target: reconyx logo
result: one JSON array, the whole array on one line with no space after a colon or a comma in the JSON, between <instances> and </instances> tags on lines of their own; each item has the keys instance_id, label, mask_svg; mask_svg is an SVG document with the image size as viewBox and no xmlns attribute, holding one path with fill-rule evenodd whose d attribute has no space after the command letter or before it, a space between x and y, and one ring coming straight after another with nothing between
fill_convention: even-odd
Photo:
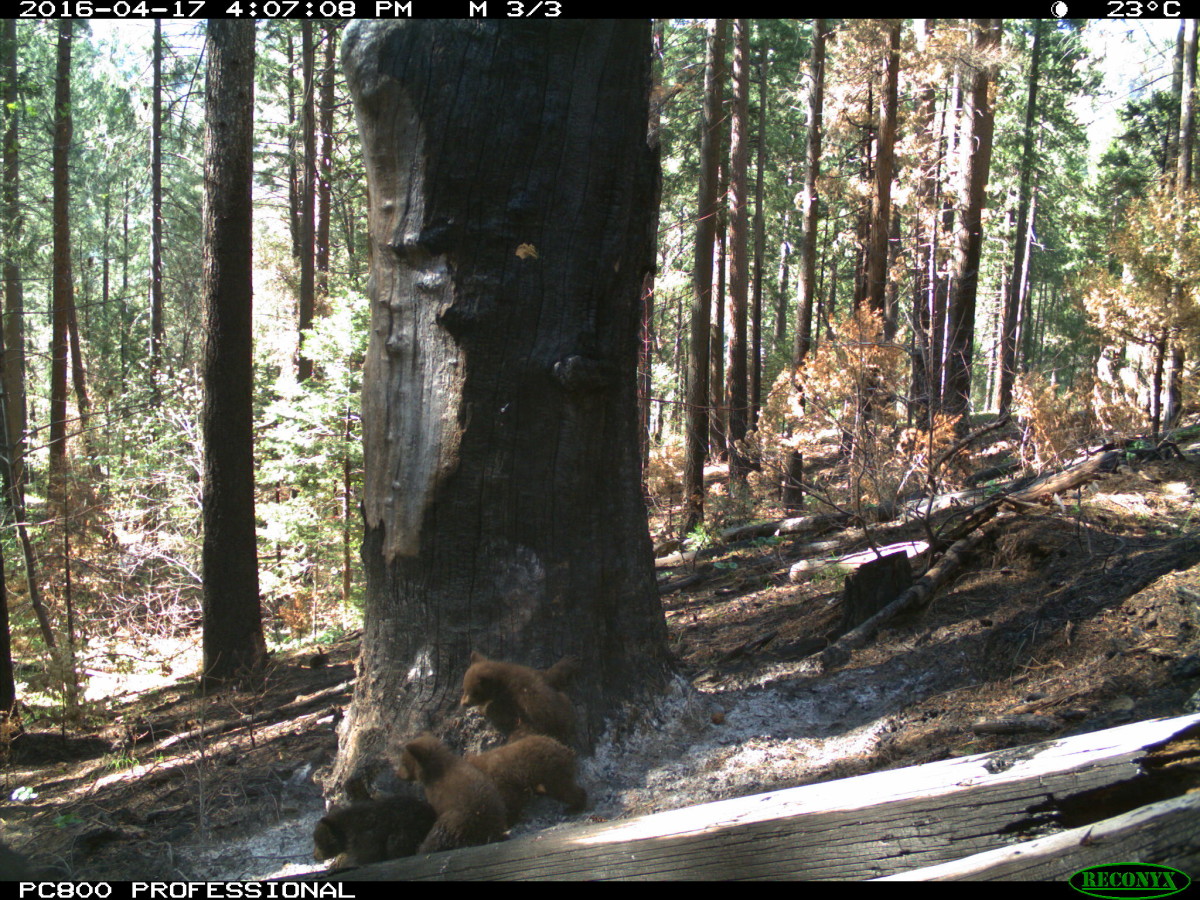
<instances>
[{"instance_id":1,"label":"reconyx logo","mask_svg":"<svg viewBox=\"0 0 1200 900\"><path fill-rule=\"evenodd\" d=\"M1177 893L1188 887L1191 880L1188 875L1176 869L1160 865L1137 863L1121 863L1094 866L1075 872L1067 882L1078 891L1099 898L1118 898L1122 900L1148 900Z\"/></svg>"}]
</instances>

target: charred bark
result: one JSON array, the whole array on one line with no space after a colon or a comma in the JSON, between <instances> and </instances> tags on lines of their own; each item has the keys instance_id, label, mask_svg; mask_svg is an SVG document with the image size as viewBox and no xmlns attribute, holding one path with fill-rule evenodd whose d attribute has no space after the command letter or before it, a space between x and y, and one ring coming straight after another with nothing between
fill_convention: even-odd
<instances>
[{"instance_id":1,"label":"charred bark","mask_svg":"<svg viewBox=\"0 0 1200 900\"><path fill-rule=\"evenodd\" d=\"M428 728L464 734L469 727L457 703L471 652L538 667L575 654L584 667L573 691L582 745L591 745L614 706L661 685L667 666L664 621L657 594L640 479L636 383L641 284L653 260L647 224L654 190L653 156L646 143L650 22L363 21L346 30L341 53L358 118L368 177L372 320L363 394L366 601L360 675L332 782L341 788L370 777L400 740Z\"/></svg>"}]
</instances>

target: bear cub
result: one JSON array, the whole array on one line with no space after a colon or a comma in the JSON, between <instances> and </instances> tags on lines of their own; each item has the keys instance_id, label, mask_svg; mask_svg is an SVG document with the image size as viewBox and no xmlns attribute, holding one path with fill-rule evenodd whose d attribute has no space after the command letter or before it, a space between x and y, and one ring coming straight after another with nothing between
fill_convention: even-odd
<instances>
[{"instance_id":1,"label":"bear cub","mask_svg":"<svg viewBox=\"0 0 1200 900\"><path fill-rule=\"evenodd\" d=\"M545 794L565 804L570 812L580 811L586 804L587 794L575 781L576 757L574 751L551 737L532 735L514 740L504 745L477 755L468 755L465 760L486 774L496 786L505 804L509 826L516 823L527 800L535 794Z\"/></svg>"},{"instance_id":2,"label":"bear cub","mask_svg":"<svg viewBox=\"0 0 1200 900\"><path fill-rule=\"evenodd\" d=\"M432 807L426 802L411 797L394 797L357 803L333 809L319 821L314 830L314 859L320 861L337 856L332 868L337 869L413 855L431 830L436 817Z\"/></svg>"},{"instance_id":3,"label":"bear cub","mask_svg":"<svg viewBox=\"0 0 1200 900\"><path fill-rule=\"evenodd\" d=\"M569 699L561 691L578 670L578 661L569 656L544 671L517 664L489 659L474 651L471 657L472 663L464 675L461 705L480 707L485 716L505 735L511 740L531 735L545 735L569 745L574 735L574 711Z\"/></svg>"},{"instance_id":4,"label":"bear cub","mask_svg":"<svg viewBox=\"0 0 1200 900\"><path fill-rule=\"evenodd\" d=\"M422 784L428 802L437 816L432 828L417 849L417 853L429 853L488 843L502 839L506 826L506 815L504 802L496 787L487 775L455 754L432 734L424 734L406 744L396 771L399 777Z\"/></svg>"}]
</instances>

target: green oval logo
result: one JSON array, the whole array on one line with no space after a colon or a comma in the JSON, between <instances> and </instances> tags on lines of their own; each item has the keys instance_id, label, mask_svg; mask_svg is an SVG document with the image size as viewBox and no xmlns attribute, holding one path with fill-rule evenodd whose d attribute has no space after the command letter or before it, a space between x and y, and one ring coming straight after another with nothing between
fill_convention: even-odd
<instances>
[{"instance_id":1,"label":"green oval logo","mask_svg":"<svg viewBox=\"0 0 1200 900\"><path fill-rule=\"evenodd\" d=\"M1093 866L1077 871L1067 881L1074 889L1093 897L1117 900L1148 900L1177 893L1187 888L1192 881L1186 873L1170 867L1152 864L1131 862Z\"/></svg>"}]
</instances>

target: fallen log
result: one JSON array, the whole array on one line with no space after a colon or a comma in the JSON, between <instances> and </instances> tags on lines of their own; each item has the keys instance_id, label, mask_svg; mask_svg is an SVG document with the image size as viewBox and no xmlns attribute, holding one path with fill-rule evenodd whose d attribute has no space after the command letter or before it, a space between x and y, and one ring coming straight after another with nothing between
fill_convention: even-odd
<instances>
[{"instance_id":1,"label":"fallen log","mask_svg":"<svg viewBox=\"0 0 1200 900\"><path fill-rule=\"evenodd\" d=\"M1121 451L1108 451L1068 469L1038 479L1026 487L1003 497L1004 501L1011 500L1021 503L1032 503L1080 486L1098 475L1108 472L1114 471L1122 456Z\"/></svg>"},{"instance_id":2,"label":"fallen log","mask_svg":"<svg viewBox=\"0 0 1200 900\"><path fill-rule=\"evenodd\" d=\"M202 726L166 737L152 746L154 750L161 751L177 744L199 738L204 739L268 721L288 718L297 711L318 702L323 702L335 697L343 696L349 699L354 685L354 680L352 679L307 695L299 696L294 700L281 706L262 710L233 719Z\"/></svg>"},{"instance_id":3,"label":"fallen log","mask_svg":"<svg viewBox=\"0 0 1200 900\"><path fill-rule=\"evenodd\" d=\"M859 520L882 523L910 513L925 515L988 498L983 505L999 502L996 493L999 486L950 492L932 497L919 497L895 504L884 504L863 510L859 513L841 512L781 519L730 527L721 532L721 539L725 542L752 538L825 531ZM1004 497L1013 499L1015 504L1028 503L1079 486L1100 473L1114 470L1121 457L1121 451L1108 451L1067 469L1032 480L1017 479L1007 486L1009 493Z\"/></svg>"},{"instance_id":4,"label":"fallen log","mask_svg":"<svg viewBox=\"0 0 1200 900\"><path fill-rule=\"evenodd\" d=\"M830 513L825 514L782 519L731 527L721 531L721 540L727 543L739 540L763 537L768 537L809 532L818 533L848 524L856 517L849 513Z\"/></svg>"},{"instance_id":5,"label":"fallen log","mask_svg":"<svg viewBox=\"0 0 1200 900\"><path fill-rule=\"evenodd\" d=\"M963 859L889 876L878 880L901 881L932 880L940 881L963 880L1065 880L1080 869L1108 863L1171 861L1171 865L1196 877L1200 860L1200 794L1194 793L1148 805L1109 819L1058 834L984 852Z\"/></svg>"}]
</instances>

